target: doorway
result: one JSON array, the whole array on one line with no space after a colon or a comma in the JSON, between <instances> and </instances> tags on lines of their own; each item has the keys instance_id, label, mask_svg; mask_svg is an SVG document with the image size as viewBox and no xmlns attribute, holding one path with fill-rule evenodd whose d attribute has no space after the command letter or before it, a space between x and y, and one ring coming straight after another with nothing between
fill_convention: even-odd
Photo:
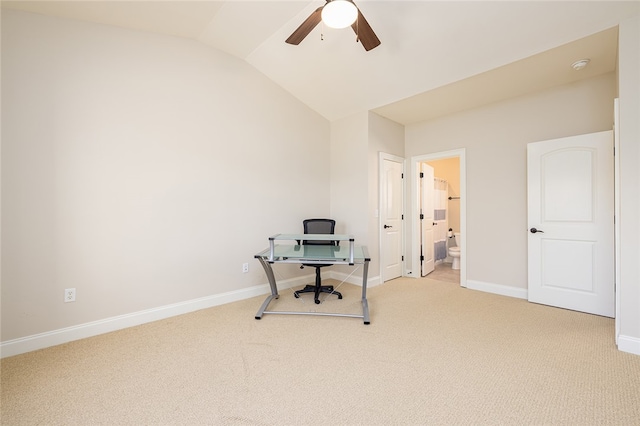
<instances>
[{"instance_id":1,"label":"doorway","mask_svg":"<svg viewBox=\"0 0 640 426\"><path fill-rule=\"evenodd\" d=\"M416 277L426 275L437 279L440 273L444 281L452 281L454 276L462 287L466 287L466 196L465 149L455 150L412 157L411 161L413 189L411 199L411 263ZM452 259L449 255L448 248L456 245L460 247L459 269L452 271ZM429 202L422 204L425 197L429 200L435 195L441 201L435 205L436 213L430 212L434 204ZM424 182L425 175L421 178L421 172L426 166L433 170L433 177L427 173L427 179L431 182ZM455 245L453 242L455 232L462 236ZM434 186L434 177L439 182ZM443 187L446 192L442 193Z\"/></svg>"},{"instance_id":2,"label":"doorway","mask_svg":"<svg viewBox=\"0 0 640 426\"><path fill-rule=\"evenodd\" d=\"M459 247L460 226L460 170L458 157L450 157L421 163L422 172L420 176L421 190L421 276L428 276L433 279L460 284L459 254L450 249L454 247Z\"/></svg>"}]
</instances>

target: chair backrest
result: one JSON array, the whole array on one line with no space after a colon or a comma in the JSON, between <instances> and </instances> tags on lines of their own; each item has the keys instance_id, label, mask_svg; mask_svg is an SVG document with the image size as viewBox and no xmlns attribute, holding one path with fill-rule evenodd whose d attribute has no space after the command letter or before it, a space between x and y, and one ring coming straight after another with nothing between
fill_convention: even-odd
<instances>
[{"instance_id":1,"label":"chair backrest","mask_svg":"<svg viewBox=\"0 0 640 426\"><path fill-rule=\"evenodd\" d=\"M307 219L303 221L304 234L334 234L335 226L335 220L329 219ZM311 240L303 240L302 243L304 245L337 245L335 241Z\"/></svg>"}]
</instances>

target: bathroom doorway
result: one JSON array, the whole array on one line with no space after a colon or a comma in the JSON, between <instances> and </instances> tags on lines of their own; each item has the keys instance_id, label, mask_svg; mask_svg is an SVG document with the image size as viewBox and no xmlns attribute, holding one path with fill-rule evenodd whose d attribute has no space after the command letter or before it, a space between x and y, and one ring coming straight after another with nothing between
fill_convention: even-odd
<instances>
[{"instance_id":1,"label":"bathroom doorway","mask_svg":"<svg viewBox=\"0 0 640 426\"><path fill-rule=\"evenodd\" d=\"M465 200L466 190L464 149L412 157L411 161L415 187L411 201L412 207L412 260L414 270L420 271L419 275L447 282L457 283L466 288L466 205ZM432 170L433 174L421 172L426 169ZM453 247L459 247L459 249L449 250Z\"/></svg>"}]
</instances>

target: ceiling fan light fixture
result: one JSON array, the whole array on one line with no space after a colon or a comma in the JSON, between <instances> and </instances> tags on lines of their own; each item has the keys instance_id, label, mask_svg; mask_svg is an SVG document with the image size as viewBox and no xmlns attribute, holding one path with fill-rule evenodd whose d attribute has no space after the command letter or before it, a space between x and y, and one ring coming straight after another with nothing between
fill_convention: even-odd
<instances>
[{"instance_id":1,"label":"ceiling fan light fixture","mask_svg":"<svg viewBox=\"0 0 640 426\"><path fill-rule=\"evenodd\" d=\"M356 21L358 14L358 10L354 3L348 0L332 0L323 7L321 14L324 24L332 28L340 29L345 28L351 25Z\"/></svg>"}]
</instances>

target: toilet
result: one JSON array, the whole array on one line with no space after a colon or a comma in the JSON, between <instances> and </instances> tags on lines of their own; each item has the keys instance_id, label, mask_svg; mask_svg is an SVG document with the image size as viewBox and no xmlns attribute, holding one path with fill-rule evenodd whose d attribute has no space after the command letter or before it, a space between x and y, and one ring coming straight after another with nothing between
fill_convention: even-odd
<instances>
[{"instance_id":1,"label":"toilet","mask_svg":"<svg viewBox=\"0 0 640 426\"><path fill-rule=\"evenodd\" d=\"M460 233L454 233L455 243L456 241L456 246L450 247L448 250L448 255L453 259L452 266L452 270L460 270L460 248L461 240Z\"/></svg>"}]
</instances>

